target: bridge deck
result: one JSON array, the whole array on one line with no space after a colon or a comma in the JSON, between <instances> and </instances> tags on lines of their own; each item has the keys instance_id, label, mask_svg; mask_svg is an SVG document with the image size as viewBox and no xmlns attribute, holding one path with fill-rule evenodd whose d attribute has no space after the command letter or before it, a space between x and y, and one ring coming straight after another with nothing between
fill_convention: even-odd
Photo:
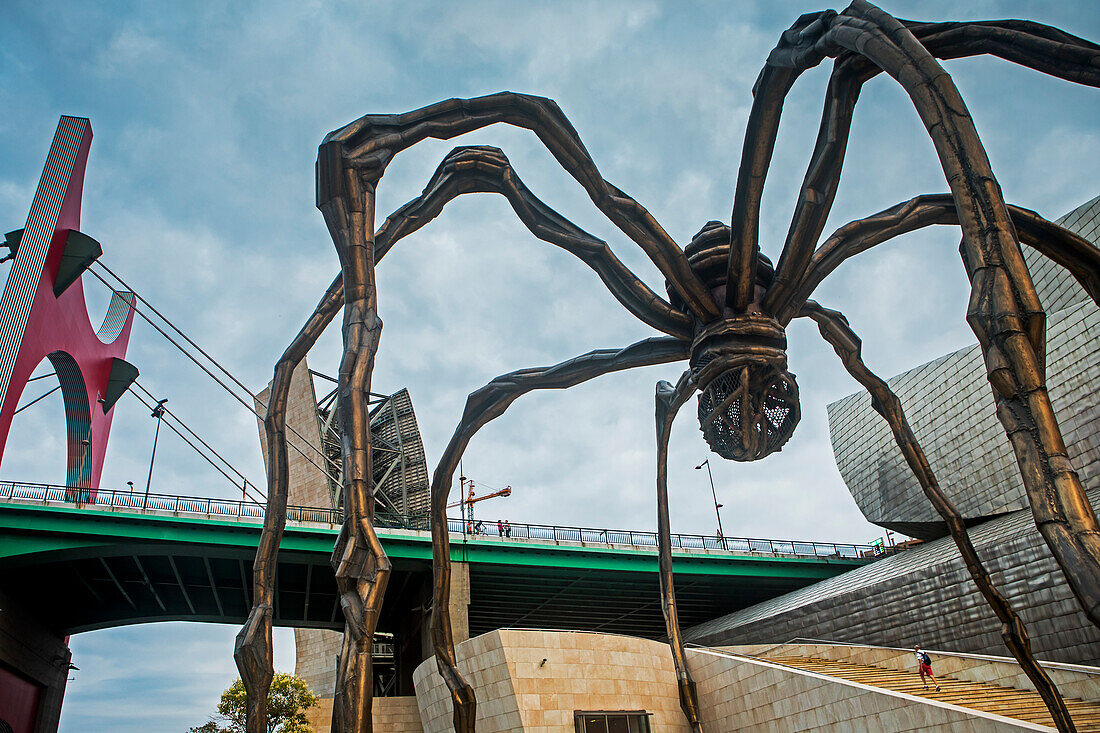
<instances>
[{"instance_id":1,"label":"bridge deck","mask_svg":"<svg viewBox=\"0 0 1100 733\"><path fill-rule=\"evenodd\" d=\"M196 514L156 509L87 505L51 500L0 498L0 589L19 599L51 628L64 634L128 624L167 620L242 623L251 604L251 566L261 526L259 517ZM471 581L470 630L472 635L503 627L572 628L659 637L665 633L658 598L656 549L602 542L454 535L452 560L469 563ZM868 563L863 547L851 557L783 554L701 548L677 550L675 557L676 585L682 623L690 626ZM338 629L343 627L329 558L339 527L335 523L288 522L277 569L276 625ZM410 622L430 604L431 540L427 531L383 529L379 535L395 566L379 628L385 632Z\"/></svg>"}]
</instances>

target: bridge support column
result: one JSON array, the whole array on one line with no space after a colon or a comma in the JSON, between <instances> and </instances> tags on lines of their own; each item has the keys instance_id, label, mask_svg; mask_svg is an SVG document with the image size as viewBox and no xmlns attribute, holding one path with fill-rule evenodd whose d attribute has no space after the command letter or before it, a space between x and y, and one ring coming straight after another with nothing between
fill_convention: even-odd
<instances>
[{"instance_id":1,"label":"bridge support column","mask_svg":"<svg viewBox=\"0 0 1100 733\"><path fill-rule=\"evenodd\" d=\"M31 615L25 612L7 596L0 594L0 719L7 723L14 733L57 733L71 656L66 640L42 627Z\"/></svg>"},{"instance_id":2,"label":"bridge support column","mask_svg":"<svg viewBox=\"0 0 1100 733\"><path fill-rule=\"evenodd\" d=\"M451 576L450 609L453 640L457 644L470 638L468 615L468 608L471 598L469 564L462 562L451 562ZM422 644L421 649L422 659L427 659L435 655L431 642L430 626L431 620L430 614L425 614L422 624L421 633Z\"/></svg>"}]
</instances>

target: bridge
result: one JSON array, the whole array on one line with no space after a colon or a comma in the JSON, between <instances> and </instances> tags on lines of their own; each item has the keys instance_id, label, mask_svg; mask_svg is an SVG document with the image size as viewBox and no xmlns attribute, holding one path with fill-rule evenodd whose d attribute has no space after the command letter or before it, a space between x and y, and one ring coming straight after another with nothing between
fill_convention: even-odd
<instances>
[{"instance_id":1,"label":"bridge","mask_svg":"<svg viewBox=\"0 0 1100 733\"><path fill-rule=\"evenodd\" d=\"M64 635L130 624L174 620L241 624L251 607L251 566L260 532L263 507L251 502L122 491L75 492L69 487L3 481L0 485L0 592L19 597L26 609L57 634ZM452 520L452 559L469 567L469 634L509 627L583 629L658 638L665 634L658 596L656 538L651 532L520 524L511 524L511 537L464 534L462 520ZM674 535L676 583L682 623L692 625L838 574L881 556L881 548L848 544ZM290 506L277 574L275 622L278 626L331 629L344 628L329 558L342 520L339 511ZM395 566L379 629L394 632L407 622L408 609L424 609L430 600L431 538L424 528L382 527L380 537Z\"/></svg>"}]
</instances>

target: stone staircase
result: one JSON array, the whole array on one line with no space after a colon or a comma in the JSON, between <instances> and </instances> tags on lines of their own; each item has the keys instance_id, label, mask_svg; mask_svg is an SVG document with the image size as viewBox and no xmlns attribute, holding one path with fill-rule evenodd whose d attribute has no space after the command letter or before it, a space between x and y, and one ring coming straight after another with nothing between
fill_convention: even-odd
<instances>
[{"instance_id":1,"label":"stone staircase","mask_svg":"<svg viewBox=\"0 0 1100 733\"><path fill-rule=\"evenodd\" d=\"M1053 726L1053 722L1043 702L1036 692L991 684L937 676L941 689L938 693L931 684L926 691L915 671L900 671L879 667L814 657L770 655L762 657L768 661L812 672L973 709L1042 725ZM1065 698L1066 705L1080 733L1093 732L1100 733L1100 703Z\"/></svg>"}]
</instances>

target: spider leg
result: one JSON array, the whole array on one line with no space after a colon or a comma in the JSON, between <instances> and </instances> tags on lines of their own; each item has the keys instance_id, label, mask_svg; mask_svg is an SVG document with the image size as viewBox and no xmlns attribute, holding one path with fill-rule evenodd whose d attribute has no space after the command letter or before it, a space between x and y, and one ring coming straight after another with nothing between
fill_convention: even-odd
<instances>
[{"instance_id":1,"label":"spider leg","mask_svg":"<svg viewBox=\"0 0 1100 733\"><path fill-rule=\"evenodd\" d=\"M336 277L310 317L276 364L264 423L268 494L263 526L253 567L253 605L245 623L235 640L234 658L246 691L246 711L248 731L266 731L267 724L265 703L274 672L271 636L277 553L285 526L289 482L286 434L286 409L292 373L343 304L343 286L341 278Z\"/></svg>"},{"instance_id":2,"label":"spider leg","mask_svg":"<svg viewBox=\"0 0 1100 733\"><path fill-rule=\"evenodd\" d=\"M952 59L982 54L993 55L1056 77L1091 86L1100 86L1100 69L1097 65L1100 45L1049 26L1025 20L987 20L981 21L936 23L904 22L917 39L939 58Z\"/></svg>"},{"instance_id":3,"label":"spider leg","mask_svg":"<svg viewBox=\"0 0 1100 733\"><path fill-rule=\"evenodd\" d=\"M530 391L546 389L564 389L608 373L638 367L685 360L691 343L676 339L660 337L643 340L620 350L610 349L596 350L550 367L524 369L500 376L469 395L461 420L447 446L433 475L431 490L434 582L431 636L439 671L450 691L454 707L453 722L456 733L473 733L476 705L473 689L457 670L449 608L451 567L446 507L454 472L469 442L481 427L503 414L516 399Z\"/></svg>"},{"instance_id":4,"label":"spider leg","mask_svg":"<svg viewBox=\"0 0 1100 733\"><path fill-rule=\"evenodd\" d=\"M836 55L845 50L861 54L901 83L930 134L951 190L963 233L964 260L973 287L967 319L982 345L1001 420L1010 436L1037 524L1089 618L1100 627L1100 525L1069 462L1045 386L1043 357L1045 317L1026 267L1008 211L968 111L949 75L903 24L864 0L855 0L843 15L827 17L826 32L805 38L806 43L792 49L785 60L794 65L819 62L825 55Z\"/></svg>"},{"instance_id":5,"label":"spider leg","mask_svg":"<svg viewBox=\"0 0 1100 733\"><path fill-rule=\"evenodd\" d=\"M854 111L863 82L850 70L849 66L838 61L835 65L826 92L826 99L816 143L799 195L790 227L780 257L775 266L775 277L761 305L764 312L775 313L777 303L784 303L799 274L804 269L825 224L837 191Z\"/></svg>"},{"instance_id":6,"label":"spider leg","mask_svg":"<svg viewBox=\"0 0 1100 733\"><path fill-rule=\"evenodd\" d=\"M375 184L396 153L427 138L447 139L496 123L504 123L531 130L570 175L582 185L598 209L642 249L696 313L708 321L718 317L720 311L708 289L691 268L681 249L642 205L602 177L573 127L557 105L549 99L507 92L477 98L446 100L415 111L396 115L367 115L329 134L321 145L318 163L318 206L324 210L344 186L345 171L352 168Z\"/></svg>"},{"instance_id":7,"label":"spider leg","mask_svg":"<svg viewBox=\"0 0 1100 733\"><path fill-rule=\"evenodd\" d=\"M375 235L375 192L378 178L343 166L341 160L332 158L333 147L322 146L318 162L320 208L340 259L344 291L343 328L344 354L340 364L337 390L343 474L344 521L331 558L345 621L345 640L338 667L333 714L333 729L342 733L369 733L372 729L372 642L391 565L373 528L374 506L372 471L373 454L369 429L369 398L374 361L383 324L378 316L374 253Z\"/></svg>"},{"instance_id":8,"label":"spider leg","mask_svg":"<svg viewBox=\"0 0 1100 733\"><path fill-rule=\"evenodd\" d=\"M375 234L375 262L380 261L397 241L420 229L440 214L445 205L459 195L470 193L498 193L505 196L521 220L536 237L572 253L594 270L619 302L642 321L672 336L690 338L692 331L691 320L650 289L618 259L604 241L589 234L552 209L530 192L516 174L501 150L489 147L461 147L450 151L419 197L405 204L389 216ZM341 304L343 295L343 280L337 276Z\"/></svg>"},{"instance_id":9,"label":"spider leg","mask_svg":"<svg viewBox=\"0 0 1100 733\"><path fill-rule=\"evenodd\" d=\"M347 628L355 637L355 666L341 659L339 684L343 702L334 712L333 728L347 733L371 730L371 640L391 567L372 527L373 511L370 481L372 460L368 405L374 358L382 325L378 317L375 272L375 190L388 164L395 154L427 137L445 139L500 121L533 130L568 172L583 185L598 208L643 249L696 312L712 320L718 316L718 306L677 245L642 206L601 177L569 122L552 101L504 93L470 100L449 100L405 115L367 116L327 136L319 148L317 167L317 200L340 258L345 292L344 325L344 352L338 388L344 470L345 523L333 557ZM473 727L473 718L462 720L467 706L455 691L456 722ZM445 522L445 504L440 511Z\"/></svg>"},{"instance_id":10,"label":"spider leg","mask_svg":"<svg viewBox=\"0 0 1100 733\"><path fill-rule=\"evenodd\" d=\"M752 300L755 286L759 233L759 215L764 183L776 141L784 99L802 70L780 67L769 64L764 67L753 89L754 97L747 126L735 191L731 228L731 243L727 269L726 305L738 312L744 312Z\"/></svg>"},{"instance_id":11,"label":"spider leg","mask_svg":"<svg viewBox=\"0 0 1100 733\"><path fill-rule=\"evenodd\" d=\"M657 438L657 487L659 572L663 614L677 677L681 707L694 733L700 733L701 727L697 690L687 666L682 635L679 623L674 589L667 484L667 462L668 446L672 425L678 411L696 390L690 370L682 375L675 387L664 380L656 384L655 411Z\"/></svg>"},{"instance_id":12,"label":"spider leg","mask_svg":"<svg viewBox=\"0 0 1100 733\"><path fill-rule=\"evenodd\" d=\"M832 206L842 167L854 109L861 86L883 70L867 58L852 52L831 50L828 54L837 56L828 89L819 132L780 259L777 263L775 279L764 300L763 311L774 314L783 308L818 241ZM993 55L1080 84L1100 87L1100 46L1051 27L1027 21L1006 20L957 23L921 23L902 21L933 57L949 59L985 54ZM801 29L802 20L782 37L769 62L815 65L821 58L792 58L794 48L806 48L814 30L824 27L824 19L812 28ZM754 239L748 246L754 246L761 191L767 166L756 167L745 183L750 186L744 198L735 199L735 208L744 207L737 213ZM768 157L778 124L778 108L775 119L761 118L764 134L771 136L767 145ZM753 118L750 114L751 135L759 137L753 128Z\"/></svg>"},{"instance_id":13,"label":"spider leg","mask_svg":"<svg viewBox=\"0 0 1100 733\"><path fill-rule=\"evenodd\" d=\"M421 195L391 214L375 234L375 260L380 260L396 242L430 222L452 198L464 193L497 192L505 196L525 224L540 238L570 251L595 270L608 288L625 307L649 325L676 336L691 336L688 318L654 293L619 261L604 242L588 234L545 205L524 186L501 151L494 148L456 148L443 162ZM285 429L287 396L292 372L344 302L343 276L338 274L307 324L277 364L265 423L269 469L266 523L257 552L257 567L254 572L254 606L238 640L235 652L250 703L265 699L272 669L270 604L274 587L273 571L285 521L288 488L287 483Z\"/></svg>"},{"instance_id":14,"label":"spider leg","mask_svg":"<svg viewBox=\"0 0 1100 733\"><path fill-rule=\"evenodd\" d=\"M1036 661L1031 651L1030 641L1022 621L1002 594L997 590L969 538L962 516L941 489L921 448L904 415L900 401L884 381L868 369L861 357L861 342L841 313L824 308L813 301L807 301L799 315L815 321L823 338L833 347L847 370L871 395L873 408L887 421L899 447L927 497L946 524L973 580L1002 625L1001 633L1006 645L1039 692L1059 730L1064 732L1076 730L1064 702L1055 685Z\"/></svg>"},{"instance_id":15,"label":"spider leg","mask_svg":"<svg viewBox=\"0 0 1100 733\"><path fill-rule=\"evenodd\" d=\"M375 245L375 260L380 260L397 240L417 230L439 215L445 205L459 195L471 193L498 193L505 197L519 218L536 237L570 252L594 270L614 297L629 311L645 323L672 336L690 338L692 334L691 322L687 315L675 309L647 286L617 258L606 243L581 229L540 200L524 185L501 150L495 147L457 147L446 156L420 196L395 211L377 231Z\"/></svg>"},{"instance_id":16,"label":"spider leg","mask_svg":"<svg viewBox=\"0 0 1100 733\"><path fill-rule=\"evenodd\" d=\"M847 259L900 235L932 225L959 225L959 218L951 194L923 194L865 218L851 222L839 228L817 249L805 271L790 302L776 316L783 325L796 316L801 306L821 282ZM1007 205L1007 209L1020 241L1065 267L1096 303L1100 306L1100 250L1082 237L1044 218L1035 212L1018 206Z\"/></svg>"}]
</instances>

